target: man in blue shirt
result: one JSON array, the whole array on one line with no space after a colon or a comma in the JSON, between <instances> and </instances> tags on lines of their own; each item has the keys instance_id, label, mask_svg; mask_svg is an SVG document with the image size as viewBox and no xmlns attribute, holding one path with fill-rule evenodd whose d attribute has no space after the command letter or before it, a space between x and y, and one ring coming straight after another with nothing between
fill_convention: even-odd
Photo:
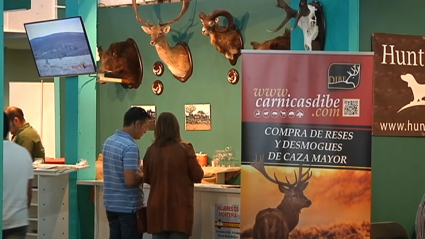
<instances>
[{"instance_id":1,"label":"man in blue shirt","mask_svg":"<svg viewBox=\"0 0 425 239\"><path fill-rule=\"evenodd\" d=\"M143 207L143 192L141 186L143 183L142 171L140 169L140 153L135 141L141 138L147 131L151 117L144 109L137 107L133 107L125 113L124 117L123 128L107 139L103 146L104 195L104 203L110 230L110 239L141 239L144 235L137 232L137 210Z\"/></svg>"}]
</instances>

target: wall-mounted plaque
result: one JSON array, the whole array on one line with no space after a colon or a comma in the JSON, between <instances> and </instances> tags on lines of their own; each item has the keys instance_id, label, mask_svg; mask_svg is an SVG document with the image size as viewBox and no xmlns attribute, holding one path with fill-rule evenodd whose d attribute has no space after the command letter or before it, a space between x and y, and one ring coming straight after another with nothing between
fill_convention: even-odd
<instances>
[{"instance_id":1,"label":"wall-mounted plaque","mask_svg":"<svg viewBox=\"0 0 425 239\"><path fill-rule=\"evenodd\" d=\"M235 69L231 69L228 71L227 78L228 82L234 85L238 83L239 79L239 74L237 70Z\"/></svg>"},{"instance_id":2,"label":"wall-mounted plaque","mask_svg":"<svg viewBox=\"0 0 425 239\"><path fill-rule=\"evenodd\" d=\"M160 95L162 94L164 90L164 86L162 82L160 80L156 80L152 85L152 92L156 95Z\"/></svg>"},{"instance_id":3,"label":"wall-mounted plaque","mask_svg":"<svg viewBox=\"0 0 425 239\"><path fill-rule=\"evenodd\" d=\"M162 76L164 72L164 66L162 62L158 61L154 63L153 68L153 73L157 76Z\"/></svg>"}]
</instances>

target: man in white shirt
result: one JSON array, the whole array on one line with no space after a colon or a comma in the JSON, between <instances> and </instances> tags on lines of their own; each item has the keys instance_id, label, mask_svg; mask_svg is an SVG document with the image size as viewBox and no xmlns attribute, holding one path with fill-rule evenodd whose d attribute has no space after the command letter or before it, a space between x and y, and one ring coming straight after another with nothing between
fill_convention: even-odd
<instances>
[{"instance_id":1,"label":"man in white shirt","mask_svg":"<svg viewBox=\"0 0 425 239\"><path fill-rule=\"evenodd\" d=\"M10 129L10 122L6 114L4 112L4 126L3 157L3 232L2 230L3 239L25 239L28 225L28 209L31 203L32 191L32 184L33 174L32 159L28 151L23 147L13 142L6 140Z\"/></svg>"}]
</instances>

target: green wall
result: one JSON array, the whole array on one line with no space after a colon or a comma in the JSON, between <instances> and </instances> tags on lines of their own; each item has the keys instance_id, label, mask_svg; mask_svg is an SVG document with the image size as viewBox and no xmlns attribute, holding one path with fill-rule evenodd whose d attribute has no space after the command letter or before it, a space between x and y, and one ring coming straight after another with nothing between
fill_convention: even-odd
<instances>
[{"instance_id":1,"label":"green wall","mask_svg":"<svg viewBox=\"0 0 425 239\"><path fill-rule=\"evenodd\" d=\"M129 37L133 38L138 44L143 59L144 71L143 83L139 89L133 90L125 90L118 84L109 83L99 86L99 132L100 136L98 151L105 139L121 127L124 113L133 104L156 105L158 114L165 111L173 112L178 118L181 126L182 136L184 140L192 142L196 151L202 151L212 157L216 150L230 146L235 149L236 157L240 160L241 152L241 81L236 85L232 85L227 82L227 71L233 67L229 63L209 42L209 38L201 34L201 25L198 15L201 10L208 14L216 9L224 8L231 12L236 18L236 24L241 31L245 40L245 48L252 49L248 41L264 41L283 33L270 34L265 30L278 26L283 18L282 10L275 7L275 3L265 4L260 1L229 1L225 0L209 1L199 1L193 1L188 11L181 21L171 25L171 31L167 36L172 45L178 40L185 40L191 49L194 65L194 71L192 77L185 83L181 83L172 77L167 68L163 76L157 78L152 72L152 66L159 58L153 46L149 44L150 36L144 33L136 19L132 7L112 8L101 8L98 12L98 44L105 49L113 42L125 40ZM212 131L184 131L184 104L207 103L211 104ZM140 7L140 12L143 18L152 22L157 23L158 18L163 21L169 21L177 16L181 8L181 3L171 3ZM160 96L154 95L151 90L152 83L159 78L164 84L164 93ZM153 133L149 132L138 144L142 154L151 143L153 138ZM241 74L241 57L235 67Z\"/></svg>"},{"instance_id":2,"label":"green wall","mask_svg":"<svg viewBox=\"0 0 425 239\"><path fill-rule=\"evenodd\" d=\"M409 234L413 234L416 213L421 199L425 191L425 169L424 152L425 138L393 137L373 137L372 156L372 221L377 222L390 221L394 221L398 222L405 227ZM421 0L412 0L406 1L392 0L388 0L384 2L380 0L362 0L360 6L361 10L360 23L360 50L365 51L371 51L371 41L370 34L373 32L379 32L403 34L421 35L425 35L425 18L421 17L425 6L425 1Z\"/></svg>"}]
</instances>

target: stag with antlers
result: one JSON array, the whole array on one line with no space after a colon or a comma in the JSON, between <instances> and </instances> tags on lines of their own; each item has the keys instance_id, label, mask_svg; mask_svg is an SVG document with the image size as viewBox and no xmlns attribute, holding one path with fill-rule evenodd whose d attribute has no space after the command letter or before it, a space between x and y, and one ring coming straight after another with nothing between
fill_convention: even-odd
<instances>
[{"instance_id":1,"label":"stag with antlers","mask_svg":"<svg viewBox=\"0 0 425 239\"><path fill-rule=\"evenodd\" d=\"M142 28L145 33L151 36L150 44L156 48L157 53L159 57L165 64L171 72L173 76L177 79L182 82L186 82L192 74L193 70L192 56L189 48L186 43L182 42L177 43L174 47L171 47L165 35L170 32L171 28L169 25L179 21L184 15L188 9L190 5L190 0L184 0L183 2L181 11L177 18L171 21L165 22L164 23L160 22L156 25L142 19L139 13L137 5L136 0L132 0L132 4L135 12L137 21L142 24Z\"/></svg>"},{"instance_id":2,"label":"stag with antlers","mask_svg":"<svg viewBox=\"0 0 425 239\"><path fill-rule=\"evenodd\" d=\"M309 51L314 50L324 50L325 38L325 20L322 6L318 1L314 1L308 5L306 0L299 0L299 11L292 8L283 0L277 0L277 4L276 7L281 8L286 12L286 16L282 23L274 30L267 30L270 32L276 32L285 26L285 24L289 22L290 19L295 18L295 22L294 26L292 30L296 29L298 25L302 29L304 38L304 48Z\"/></svg>"},{"instance_id":3,"label":"stag with antlers","mask_svg":"<svg viewBox=\"0 0 425 239\"><path fill-rule=\"evenodd\" d=\"M269 208L261 210L256 216L253 228L246 231L241 234L241 238L266 239L289 239L289 233L295 228L299 221L299 215L302 208L307 208L311 205L311 201L305 196L303 192L308 185L308 180L312 177L312 173L309 168L304 174L303 172L302 165L300 165L298 175L294 170L295 178L295 182L291 184L286 176L286 182L279 181L275 173L273 178L267 173L264 164L264 156L262 156L259 161L255 160L251 165L256 169L269 181L277 185L281 193L285 194L284 198L276 208Z\"/></svg>"},{"instance_id":4,"label":"stag with antlers","mask_svg":"<svg viewBox=\"0 0 425 239\"><path fill-rule=\"evenodd\" d=\"M237 62L237 60L240 55L244 45L242 36L239 30L234 24L234 20L232 14L225 10L215 10L210 15L206 15L203 11L199 14L200 20L202 24L202 34L210 37L210 41L213 46L215 46L216 50L225 56L230 61L231 65L235 65ZM228 22L226 26L219 26L219 16L225 17Z\"/></svg>"}]
</instances>

